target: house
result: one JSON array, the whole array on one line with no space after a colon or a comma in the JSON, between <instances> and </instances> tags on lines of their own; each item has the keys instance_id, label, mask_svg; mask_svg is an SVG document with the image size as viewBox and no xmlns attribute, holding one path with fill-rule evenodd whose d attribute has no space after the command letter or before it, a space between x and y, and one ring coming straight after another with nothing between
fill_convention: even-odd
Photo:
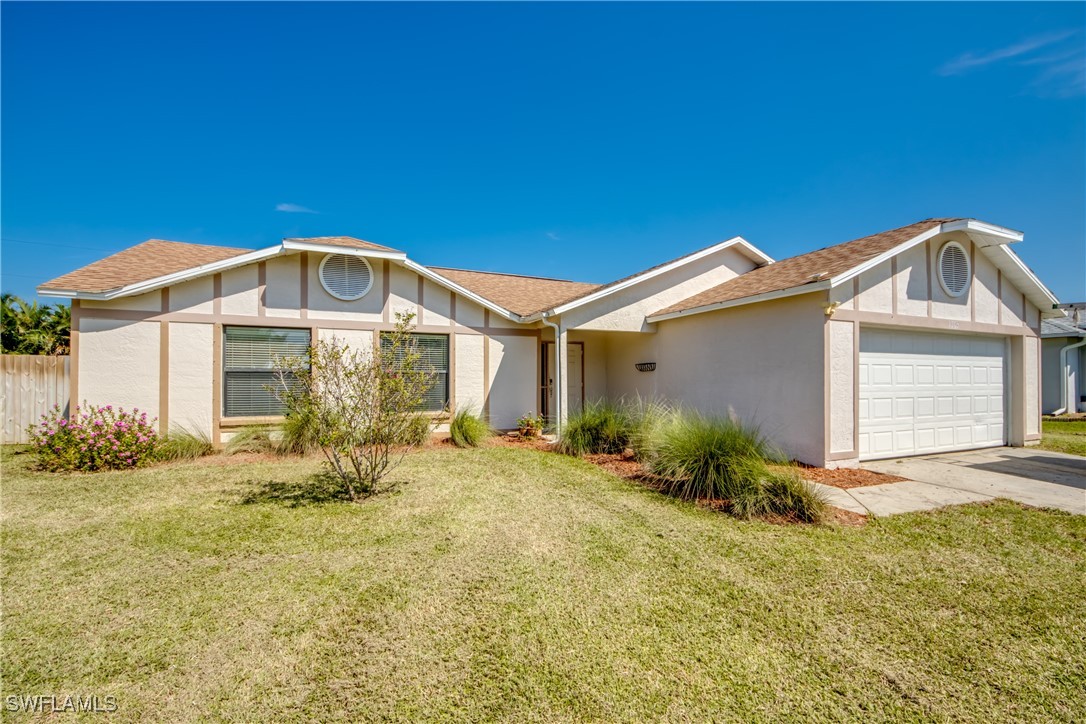
<instances>
[{"instance_id":1,"label":"house","mask_svg":"<svg viewBox=\"0 0 1086 724\"><path fill-rule=\"evenodd\" d=\"M1070 305L1074 314L1068 318L1042 319L1041 333L1042 343L1042 411L1048 414L1059 414L1086 411L1086 304Z\"/></svg>"},{"instance_id":2,"label":"house","mask_svg":"<svg viewBox=\"0 0 1086 724\"><path fill-rule=\"evenodd\" d=\"M865 459L1002 445L1027 445L1040 439L1040 331L1042 319L1059 315L1054 297L1010 248L1023 234L973 219L930 219L777 262L738 236L620 280L599 285L518 275L423 266L401 251L349 237L292 238L258 251L150 240L41 285L40 295L72 298L72 399L137 407L157 414L163 431L178 426L207 431L216 443L225 442L241 425L275 421L281 410L264 386L271 381L273 356L297 352L315 340L335 337L364 348L376 343L400 311L415 312L419 337L441 373L429 408L474 406L498 428L511 428L523 413L539 410L561 423L587 400L659 396L713 414L735 414L756 423L790 455L811 465L848 466Z\"/></svg>"}]
</instances>

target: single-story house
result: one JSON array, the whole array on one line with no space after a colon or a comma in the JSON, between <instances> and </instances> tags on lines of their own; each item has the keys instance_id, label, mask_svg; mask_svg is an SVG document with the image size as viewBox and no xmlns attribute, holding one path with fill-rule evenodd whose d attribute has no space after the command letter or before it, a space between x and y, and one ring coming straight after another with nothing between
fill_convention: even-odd
<instances>
[{"instance_id":1,"label":"single-story house","mask_svg":"<svg viewBox=\"0 0 1086 724\"><path fill-rule=\"evenodd\" d=\"M1047 414L1060 414L1086 411L1086 323L1083 319L1083 310L1076 309L1073 317L1044 319L1041 327L1042 349L1042 410Z\"/></svg>"},{"instance_id":2,"label":"single-story house","mask_svg":"<svg viewBox=\"0 0 1086 724\"><path fill-rule=\"evenodd\" d=\"M441 369L431 409L474 406L498 428L512 428L520 415L538 410L560 424L588 399L662 398L713 414L734 414L755 423L793 458L811 464L845 467L866 459L1003 445L1026 445L1040 439L1041 319L1059 315L1054 297L1010 248L1023 234L970 218L930 219L777 262L739 236L603 285L510 274L424 266L398 250L349 237L290 238L259 251L156 240L147 241L46 283L40 295L72 298L72 399L144 409L158 416L163 431L176 426L204 430L219 444L243 425L276 421L282 410L264 386L271 380L273 357L300 351L314 340L334 337L365 348L376 343L401 310L413 312L430 357Z\"/></svg>"}]
</instances>

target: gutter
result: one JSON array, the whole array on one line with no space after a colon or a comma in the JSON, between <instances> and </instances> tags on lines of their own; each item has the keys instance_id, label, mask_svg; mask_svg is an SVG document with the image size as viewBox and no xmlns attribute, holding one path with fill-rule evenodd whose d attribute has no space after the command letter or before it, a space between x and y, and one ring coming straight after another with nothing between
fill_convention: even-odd
<instances>
[{"instance_id":1,"label":"gutter","mask_svg":"<svg viewBox=\"0 0 1086 724\"><path fill-rule=\"evenodd\" d=\"M541 323L555 330L555 369L554 374L556 391L555 396L555 430L557 438L561 437L563 423L564 401L562 393L564 353L562 342L562 335L563 331L560 323L556 324L548 319L554 312L542 312Z\"/></svg>"}]
</instances>

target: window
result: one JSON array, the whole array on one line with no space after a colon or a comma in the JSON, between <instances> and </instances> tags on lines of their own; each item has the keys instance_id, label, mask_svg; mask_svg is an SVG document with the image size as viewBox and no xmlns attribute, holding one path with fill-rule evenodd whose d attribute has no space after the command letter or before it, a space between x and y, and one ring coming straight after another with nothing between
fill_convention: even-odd
<instances>
[{"instance_id":1,"label":"window","mask_svg":"<svg viewBox=\"0 0 1086 724\"><path fill-rule=\"evenodd\" d=\"M279 384L275 360L290 357L305 357L310 343L310 331L306 329L294 329L228 326L224 328L224 413L226 417L249 416L275 416L284 414L284 407L269 386L273 388Z\"/></svg>"},{"instance_id":2,"label":"window","mask_svg":"<svg viewBox=\"0 0 1086 724\"><path fill-rule=\"evenodd\" d=\"M449 400L448 368L449 364L449 335L423 334L411 334L417 344L422 363L430 365L434 369L435 377L434 384L426 395L419 409L423 411L440 412L447 407ZM381 338L382 345L386 350L391 343L390 337L383 334Z\"/></svg>"},{"instance_id":3,"label":"window","mask_svg":"<svg viewBox=\"0 0 1086 724\"><path fill-rule=\"evenodd\" d=\"M968 289L971 273L969 259L964 247L956 241L949 241L940 249L938 260L938 266L940 283L946 293L952 297L961 297Z\"/></svg>"},{"instance_id":4,"label":"window","mask_svg":"<svg viewBox=\"0 0 1086 724\"><path fill-rule=\"evenodd\" d=\"M318 275L324 289L335 298L346 301L356 300L364 296L372 286L373 276L372 268L367 260L360 257L341 254L328 254L320 263Z\"/></svg>"}]
</instances>

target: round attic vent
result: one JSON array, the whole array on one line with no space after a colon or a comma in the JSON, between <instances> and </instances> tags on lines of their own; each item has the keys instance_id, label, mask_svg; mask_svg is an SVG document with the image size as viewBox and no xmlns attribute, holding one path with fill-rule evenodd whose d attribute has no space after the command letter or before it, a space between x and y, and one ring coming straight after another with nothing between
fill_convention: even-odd
<instances>
[{"instance_id":1,"label":"round attic vent","mask_svg":"<svg viewBox=\"0 0 1086 724\"><path fill-rule=\"evenodd\" d=\"M366 294L372 286L373 276L372 268L367 260L361 257L338 254L328 254L319 264L319 278L323 287L329 294L338 299L348 301L357 300Z\"/></svg>"},{"instance_id":2,"label":"round attic vent","mask_svg":"<svg viewBox=\"0 0 1086 724\"><path fill-rule=\"evenodd\" d=\"M968 256L963 246L959 242L949 241L940 249L938 260L938 266L940 283L946 293L952 297L960 297L966 292L969 286L971 271Z\"/></svg>"}]
</instances>

